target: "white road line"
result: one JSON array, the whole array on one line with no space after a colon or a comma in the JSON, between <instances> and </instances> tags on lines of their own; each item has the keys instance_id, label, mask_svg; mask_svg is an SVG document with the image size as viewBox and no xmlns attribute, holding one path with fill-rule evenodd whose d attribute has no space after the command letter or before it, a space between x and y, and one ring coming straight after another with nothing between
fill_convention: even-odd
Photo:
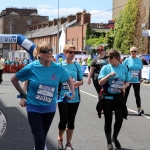
<instances>
[{"instance_id":1,"label":"white road line","mask_svg":"<svg viewBox=\"0 0 150 150\"><path fill-rule=\"evenodd\" d=\"M80 90L82 93L89 95L96 98L98 97L94 95L84 91ZM133 110L128 108L129 111L134 113L137 114L137 112ZM150 117L146 115L142 114L142 116L148 119L150 119Z\"/></svg>"}]
</instances>

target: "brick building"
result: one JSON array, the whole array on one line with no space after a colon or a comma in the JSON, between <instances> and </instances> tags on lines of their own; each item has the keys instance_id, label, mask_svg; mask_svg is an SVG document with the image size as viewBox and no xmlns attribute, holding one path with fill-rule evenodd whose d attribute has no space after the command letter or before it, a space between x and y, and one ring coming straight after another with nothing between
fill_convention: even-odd
<instances>
[{"instance_id":1,"label":"brick building","mask_svg":"<svg viewBox=\"0 0 150 150\"><path fill-rule=\"evenodd\" d=\"M44 22L49 20L49 17L47 16L42 16L38 15L38 13L37 9L33 8L24 8L18 9L20 8L10 7L12 8L7 8L0 13L0 34L23 34L27 31L29 26L36 24L40 22ZM5 48L5 49L9 49L10 47L10 45L8 44L0 44L0 48L1 50ZM17 45L16 44L12 44L11 48L13 49L11 50L15 50L17 49Z\"/></svg>"}]
</instances>

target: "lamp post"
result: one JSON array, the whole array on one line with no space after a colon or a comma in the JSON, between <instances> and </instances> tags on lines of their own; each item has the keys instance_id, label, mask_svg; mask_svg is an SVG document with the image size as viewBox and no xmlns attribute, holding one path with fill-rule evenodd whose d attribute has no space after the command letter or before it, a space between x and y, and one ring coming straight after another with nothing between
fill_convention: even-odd
<instances>
[{"instance_id":1,"label":"lamp post","mask_svg":"<svg viewBox=\"0 0 150 150\"><path fill-rule=\"evenodd\" d=\"M10 35L12 32L12 22L11 21L9 22L10 26ZM10 44L10 53L11 51L11 42Z\"/></svg>"},{"instance_id":2,"label":"lamp post","mask_svg":"<svg viewBox=\"0 0 150 150\"><path fill-rule=\"evenodd\" d=\"M59 0L58 1L58 13L57 26L58 31L57 36L57 53L59 53Z\"/></svg>"}]
</instances>

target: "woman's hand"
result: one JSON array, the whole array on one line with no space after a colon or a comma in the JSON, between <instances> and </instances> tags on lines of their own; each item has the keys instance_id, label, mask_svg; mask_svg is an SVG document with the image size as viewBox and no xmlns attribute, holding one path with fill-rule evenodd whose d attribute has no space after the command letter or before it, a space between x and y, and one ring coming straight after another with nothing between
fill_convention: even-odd
<instances>
[{"instance_id":1,"label":"woman's hand","mask_svg":"<svg viewBox=\"0 0 150 150\"><path fill-rule=\"evenodd\" d=\"M26 107L26 102L24 98L22 98L19 104L23 107Z\"/></svg>"},{"instance_id":2,"label":"woman's hand","mask_svg":"<svg viewBox=\"0 0 150 150\"><path fill-rule=\"evenodd\" d=\"M83 81L74 81L74 88L77 88L82 85Z\"/></svg>"},{"instance_id":3,"label":"woman's hand","mask_svg":"<svg viewBox=\"0 0 150 150\"><path fill-rule=\"evenodd\" d=\"M116 75L116 73L115 72L111 72L109 75L109 77L112 77Z\"/></svg>"},{"instance_id":4,"label":"woman's hand","mask_svg":"<svg viewBox=\"0 0 150 150\"><path fill-rule=\"evenodd\" d=\"M87 82L90 86L91 82L91 78L87 78Z\"/></svg>"}]
</instances>

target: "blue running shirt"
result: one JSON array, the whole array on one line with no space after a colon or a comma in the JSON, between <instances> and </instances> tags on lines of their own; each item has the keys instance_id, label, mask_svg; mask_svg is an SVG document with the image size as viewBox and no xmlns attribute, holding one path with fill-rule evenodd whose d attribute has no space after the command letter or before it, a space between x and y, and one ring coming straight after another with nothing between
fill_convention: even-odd
<instances>
[{"instance_id":1,"label":"blue running shirt","mask_svg":"<svg viewBox=\"0 0 150 150\"><path fill-rule=\"evenodd\" d=\"M136 57L137 58L128 57L130 58L126 58L123 63L128 69L131 75L131 78L130 83L140 83L140 77L141 69L143 68L143 64L141 59Z\"/></svg>"},{"instance_id":2,"label":"blue running shirt","mask_svg":"<svg viewBox=\"0 0 150 150\"><path fill-rule=\"evenodd\" d=\"M78 63L74 64L75 63L69 64L67 64L67 63L63 61L61 64L61 65L70 76L72 77L73 81L78 81L83 79L83 77L80 65ZM62 97L65 95L63 94L69 91L68 84L65 82L64 81L61 85L61 89L59 99L60 101L61 97ZM75 103L80 102L79 95L79 93L78 88L75 88L75 97L71 100L67 102L71 103ZM76 78L78 77L79 79Z\"/></svg>"},{"instance_id":3,"label":"blue running shirt","mask_svg":"<svg viewBox=\"0 0 150 150\"><path fill-rule=\"evenodd\" d=\"M108 85L109 83L108 87L103 86L104 90L107 90L109 93L114 94L120 94L121 92L120 88L124 88L123 87L124 82L129 82L130 78L130 74L128 72L127 67L122 64L119 64L117 67L110 64L106 64L108 65L103 66L99 74L98 79L99 80L104 77L111 73L111 72L115 72L117 74L114 76L109 78L108 81Z\"/></svg>"},{"instance_id":4,"label":"blue running shirt","mask_svg":"<svg viewBox=\"0 0 150 150\"><path fill-rule=\"evenodd\" d=\"M35 107L35 111L38 110L39 113L39 106L52 106L52 107L56 106L57 94L58 90L58 86L59 82L66 82L69 78L70 77L66 71L59 65L53 62L52 61L50 66L42 66L39 60L37 60L27 65L22 69L18 72L17 71L16 76L18 79L19 80L23 82L23 81L28 80L28 83L26 104L32 106L37 106L37 109ZM51 112L48 110L47 108L48 112Z\"/></svg>"}]
</instances>

